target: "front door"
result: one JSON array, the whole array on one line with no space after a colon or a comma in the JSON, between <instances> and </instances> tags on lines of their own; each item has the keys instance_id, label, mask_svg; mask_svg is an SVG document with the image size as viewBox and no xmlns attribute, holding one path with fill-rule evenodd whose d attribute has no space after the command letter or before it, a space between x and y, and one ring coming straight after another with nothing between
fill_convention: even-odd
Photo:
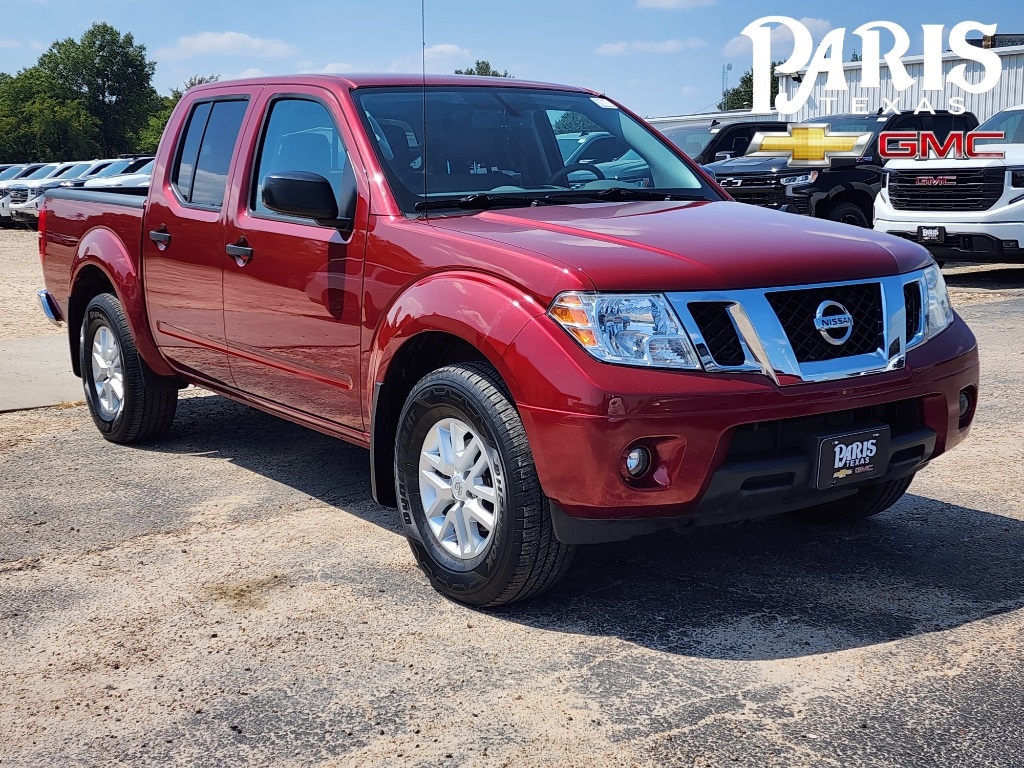
<instances>
[{"instance_id":1,"label":"front door","mask_svg":"<svg viewBox=\"0 0 1024 768\"><path fill-rule=\"evenodd\" d=\"M258 89L243 89L231 91L194 104L167 168L153 179L143 238L147 310L153 335L163 352L178 368L229 386L232 382L227 358L223 314L224 228L222 210L229 171L249 105Z\"/></svg>"},{"instance_id":2,"label":"front door","mask_svg":"<svg viewBox=\"0 0 1024 768\"><path fill-rule=\"evenodd\" d=\"M261 105L262 126L248 151L249 169L237 187L241 190L220 247L230 255L224 278L225 327L233 379L238 390L362 431L363 425L359 379L360 295L367 206L360 201L353 232L347 235L308 219L276 214L263 204L260 193L267 174L294 171L314 172L330 180L339 200L343 175L354 173L343 124L333 94L317 88L296 87L286 96L267 97Z\"/></svg>"}]
</instances>

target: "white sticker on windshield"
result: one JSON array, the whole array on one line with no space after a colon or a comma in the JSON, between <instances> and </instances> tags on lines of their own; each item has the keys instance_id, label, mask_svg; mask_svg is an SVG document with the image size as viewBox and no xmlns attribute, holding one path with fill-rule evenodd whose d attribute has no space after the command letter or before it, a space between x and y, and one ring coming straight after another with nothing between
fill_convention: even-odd
<instances>
[{"instance_id":1,"label":"white sticker on windshield","mask_svg":"<svg viewBox=\"0 0 1024 768\"><path fill-rule=\"evenodd\" d=\"M598 97L591 97L591 100L597 105L603 108L610 109L617 109L616 105L604 98Z\"/></svg>"}]
</instances>

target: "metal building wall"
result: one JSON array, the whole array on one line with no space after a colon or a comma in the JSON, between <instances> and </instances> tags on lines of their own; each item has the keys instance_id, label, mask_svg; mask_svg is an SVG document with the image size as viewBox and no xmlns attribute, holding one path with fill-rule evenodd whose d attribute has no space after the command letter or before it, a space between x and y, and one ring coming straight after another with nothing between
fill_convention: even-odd
<instances>
[{"instance_id":1,"label":"metal building wall","mask_svg":"<svg viewBox=\"0 0 1024 768\"><path fill-rule=\"evenodd\" d=\"M752 116L749 110L730 110L730 111L707 113L698 113L687 115L660 117L647 119L646 121L660 130L678 126L709 122L713 120L718 120L720 124L749 121L755 119L762 121L779 120L779 115L775 113L764 115Z\"/></svg>"},{"instance_id":2,"label":"metal building wall","mask_svg":"<svg viewBox=\"0 0 1024 768\"><path fill-rule=\"evenodd\" d=\"M899 94L893 87L888 66L882 63L880 67L880 89L862 89L861 84L861 71L859 63L846 63L844 67L849 91L826 91L824 87L826 76L822 74L817 77L810 97L802 109L794 115L784 117L791 123L833 114L853 112L852 98L866 98L869 113L886 106L882 96L894 101L898 97L897 107L902 111L912 111L923 98L928 98L933 109L947 109L950 97L963 97L966 110L973 112L981 122L1006 107L1024 104L1024 46L993 49L1002 59L1003 69L1000 81L994 89L985 94L970 94L955 86L947 86L944 92L922 91L920 84L923 76L923 58L919 56L903 57L907 72L915 81L911 87ZM944 77L957 65L967 63L967 80L980 80L982 70L981 65L946 53L943 60ZM779 75L780 91L793 98L800 86L791 75ZM822 98L835 99L827 110Z\"/></svg>"}]
</instances>

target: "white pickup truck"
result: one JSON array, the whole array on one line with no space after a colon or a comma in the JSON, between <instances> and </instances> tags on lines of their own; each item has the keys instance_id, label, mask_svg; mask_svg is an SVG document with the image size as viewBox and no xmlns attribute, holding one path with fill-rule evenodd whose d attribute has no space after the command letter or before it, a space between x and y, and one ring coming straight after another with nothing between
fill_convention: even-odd
<instances>
[{"instance_id":1,"label":"white pickup truck","mask_svg":"<svg viewBox=\"0 0 1024 768\"><path fill-rule=\"evenodd\" d=\"M874 229L914 241L926 247L940 264L946 261L999 262L1024 262L1024 104L1001 111L979 126L978 131L1002 132L1005 137L1000 143L985 143L984 150L1004 153L1003 159L964 159L892 160L885 167L882 189L874 203Z\"/></svg>"}]
</instances>

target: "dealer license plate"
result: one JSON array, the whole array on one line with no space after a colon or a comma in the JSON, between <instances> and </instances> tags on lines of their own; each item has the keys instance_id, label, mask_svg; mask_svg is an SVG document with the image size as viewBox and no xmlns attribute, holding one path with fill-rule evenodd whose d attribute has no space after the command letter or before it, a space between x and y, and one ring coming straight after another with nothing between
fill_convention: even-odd
<instances>
[{"instance_id":1,"label":"dealer license plate","mask_svg":"<svg viewBox=\"0 0 1024 768\"><path fill-rule=\"evenodd\" d=\"M872 429L825 436L818 435L813 437L817 441L816 458L816 488L823 490L850 484L872 478L883 476L887 470L889 454L890 430L888 426L879 426Z\"/></svg>"},{"instance_id":2,"label":"dealer license plate","mask_svg":"<svg viewBox=\"0 0 1024 768\"><path fill-rule=\"evenodd\" d=\"M918 230L918 240L922 243L942 243L945 239L945 231L944 227L938 226L920 226Z\"/></svg>"}]
</instances>

